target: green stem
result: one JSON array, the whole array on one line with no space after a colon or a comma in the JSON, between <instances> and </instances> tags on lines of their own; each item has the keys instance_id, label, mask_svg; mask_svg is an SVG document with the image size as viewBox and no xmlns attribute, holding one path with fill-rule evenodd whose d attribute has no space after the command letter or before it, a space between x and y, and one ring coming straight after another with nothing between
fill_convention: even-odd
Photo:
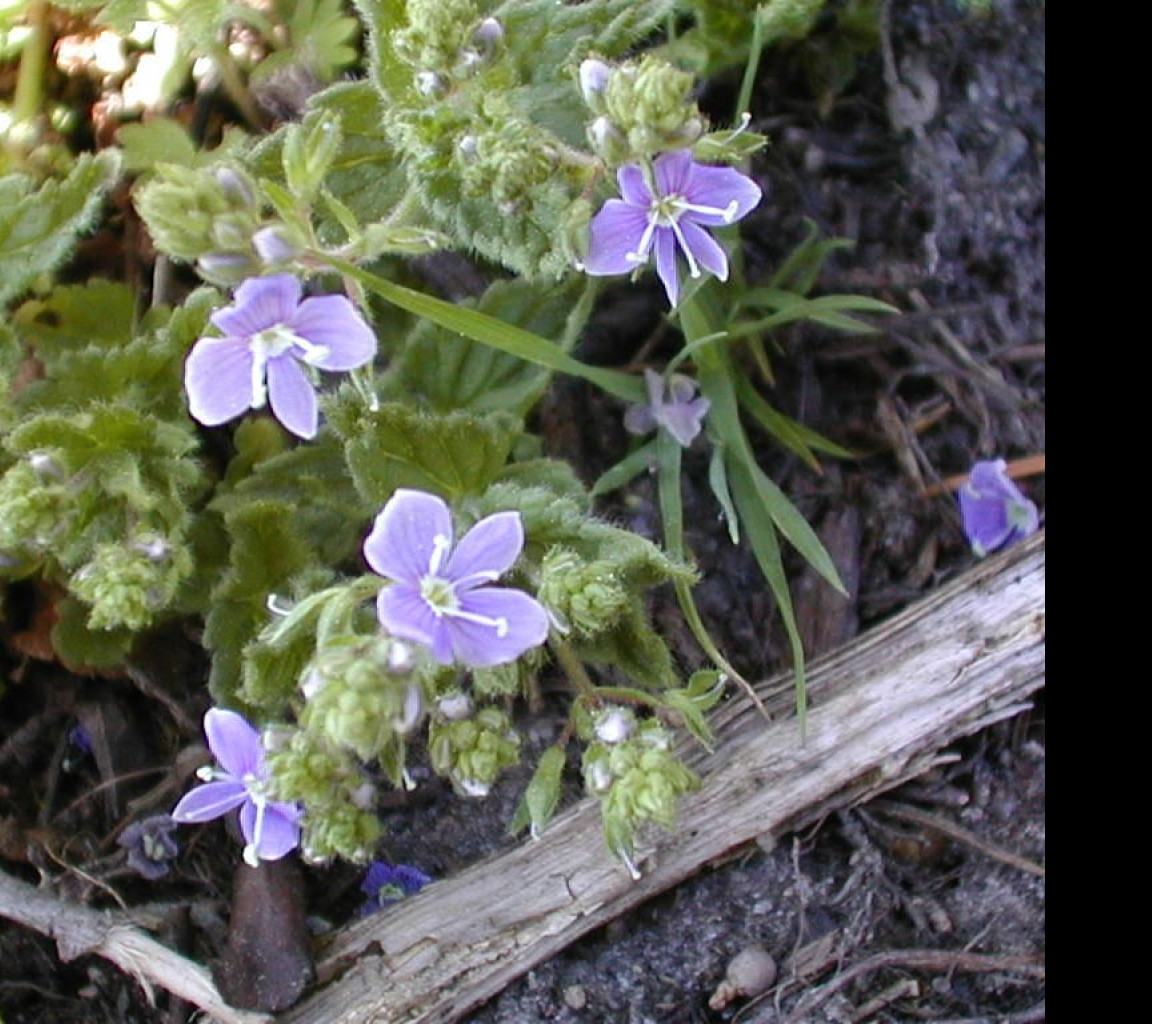
<instances>
[{"instance_id":1,"label":"green stem","mask_svg":"<svg viewBox=\"0 0 1152 1024\"><path fill-rule=\"evenodd\" d=\"M247 87L238 65L226 47L218 45L211 50L211 57L219 72L221 83L225 92L235 105L251 129L258 132L263 131L263 117Z\"/></svg>"},{"instance_id":2,"label":"green stem","mask_svg":"<svg viewBox=\"0 0 1152 1024\"><path fill-rule=\"evenodd\" d=\"M14 125L25 126L30 131L42 113L43 85L50 49L50 34L48 21L49 5L46 0L34 0L28 7L26 18L30 29L22 50L12 105L12 120Z\"/></svg>"},{"instance_id":3,"label":"green stem","mask_svg":"<svg viewBox=\"0 0 1152 1024\"><path fill-rule=\"evenodd\" d=\"M582 696L593 705L601 703L595 685L588 675L582 662L567 642L559 638L553 634L549 639L549 646L565 673Z\"/></svg>"}]
</instances>

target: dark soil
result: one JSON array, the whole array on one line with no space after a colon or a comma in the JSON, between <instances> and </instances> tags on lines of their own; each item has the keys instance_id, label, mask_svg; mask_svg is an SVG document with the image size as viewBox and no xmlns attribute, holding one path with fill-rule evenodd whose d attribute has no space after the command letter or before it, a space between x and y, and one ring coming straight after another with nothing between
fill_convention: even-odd
<instances>
[{"instance_id":1,"label":"dark soil","mask_svg":"<svg viewBox=\"0 0 1152 1024\"><path fill-rule=\"evenodd\" d=\"M768 200L742 224L747 274L763 281L805 234L805 221L857 244L832 256L820 290L874 294L905 311L872 336L846 337L804 326L781 335L774 404L865 457L827 466L821 477L766 445L762 464L816 525L853 594L845 603L793 565L798 613L812 655L841 644L971 565L951 495L923 493L979 458L1027 456L1044 452L1045 33L1043 0L995 0L988 14L967 13L951 0L892 0L882 52L863 54L851 84L835 95L812 98L801 52L769 54L762 67L753 107L772 144L753 164ZM1044 1021L1044 982L1019 964L1045 954L1045 881L1002 854L1044 864L1045 738L1042 705L945 753L933 774L767 849L751 846L540 965L468 1019L478 1024L737 1021L782 1023ZM14 681L0 705L0 860L4 869L96 905L110 905L108 887L129 904L156 903L167 909L164 939L206 964L222 951L235 852L217 828L192 839L173 875L149 884L128 871L114 842L127 802L168 778L169 786L142 801L167 811L187 782L161 772L97 792L105 765L68 745L68 729L80 721L141 772L162 764L197 735L198 698L159 701L158 693L192 694L203 669L186 638L161 639L143 680L100 681L98 702L86 681L28 659L8 664ZM160 992L153 1008L137 984L97 957L60 964L52 941L0 922L0 1016L4 1024L184 1021L190 1012ZM689 541L704 576L696 596L705 619L741 672L759 678L783 668L785 646L773 604L748 553L728 543L706 484L706 463L693 451L684 488ZM417 789L417 800L391 813L388 854L442 878L501 846L523 779L504 780L485 804L462 803L431 781ZM538 413L549 452L571 460L589 481L618 459L626 444L616 404L574 383L559 379ZM663 297L652 283L611 294L584 343L585 359L627 363L659 324ZM780 983L758 1002L740 998L717 1010L708 1003L734 954L761 945L781 965ZM309 874L307 911L316 927L335 927L357 911L359 873L342 866ZM604 513L657 538L653 493L643 481L604 505ZM531 746L547 744L557 727L549 696L523 728ZM701 100L729 111L735 84L721 80ZM671 602L658 612L670 636L683 634ZM686 635L675 652L690 667L700 656ZM1022 485L1043 510L1043 475ZM645 357L659 359L675 340L655 338Z\"/></svg>"}]
</instances>

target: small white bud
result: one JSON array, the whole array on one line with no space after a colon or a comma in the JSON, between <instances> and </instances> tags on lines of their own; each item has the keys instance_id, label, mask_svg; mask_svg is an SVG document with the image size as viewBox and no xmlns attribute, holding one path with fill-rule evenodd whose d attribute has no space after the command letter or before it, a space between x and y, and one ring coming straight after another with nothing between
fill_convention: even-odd
<instances>
[{"instance_id":1,"label":"small white bud","mask_svg":"<svg viewBox=\"0 0 1152 1024\"><path fill-rule=\"evenodd\" d=\"M626 740L633 732L636 724L635 717L630 710L618 707L609 707L600 713L594 726L595 734L600 741L607 744L615 744Z\"/></svg>"},{"instance_id":2,"label":"small white bud","mask_svg":"<svg viewBox=\"0 0 1152 1024\"><path fill-rule=\"evenodd\" d=\"M581 92L586 103L590 105L596 105L606 86L611 73L611 68L604 62L594 58L589 58L582 62L579 69L579 81Z\"/></svg>"},{"instance_id":3,"label":"small white bud","mask_svg":"<svg viewBox=\"0 0 1152 1024\"><path fill-rule=\"evenodd\" d=\"M463 720L470 717L473 712L473 702L469 695L459 691L439 699L437 703L437 710L445 718L451 721Z\"/></svg>"},{"instance_id":4,"label":"small white bud","mask_svg":"<svg viewBox=\"0 0 1152 1024\"><path fill-rule=\"evenodd\" d=\"M417 72L415 79L415 87L420 94L428 98L443 92L445 88L444 82L440 75L435 72L425 70Z\"/></svg>"}]
</instances>

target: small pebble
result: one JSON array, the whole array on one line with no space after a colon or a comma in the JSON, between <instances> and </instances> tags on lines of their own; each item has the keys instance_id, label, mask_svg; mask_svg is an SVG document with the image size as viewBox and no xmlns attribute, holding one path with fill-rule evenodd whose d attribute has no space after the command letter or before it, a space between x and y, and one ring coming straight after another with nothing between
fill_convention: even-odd
<instances>
[{"instance_id":1,"label":"small pebble","mask_svg":"<svg viewBox=\"0 0 1152 1024\"><path fill-rule=\"evenodd\" d=\"M574 984L566 987L563 991L563 999L566 1005L570 1008L577 1011L584 1009L588 1002L586 991L582 985Z\"/></svg>"},{"instance_id":2,"label":"small pebble","mask_svg":"<svg viewBox=\"0 0 1152 1024\"><path fill-rule=\"evenodd\" d=\"M761 946L752 945L745 948L730 961L725 977L709 1000L709 1007L714 1010L721 1010L736 998L753 998L767 991L775 982L778 972L777 965L773 957Z\"/></svg>"}]
</instances>

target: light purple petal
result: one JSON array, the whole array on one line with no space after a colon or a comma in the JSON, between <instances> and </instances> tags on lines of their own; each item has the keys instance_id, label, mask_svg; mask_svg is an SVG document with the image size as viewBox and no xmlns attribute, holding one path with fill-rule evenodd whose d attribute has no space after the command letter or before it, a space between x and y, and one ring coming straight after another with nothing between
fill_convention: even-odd
<instances>
[{"instance_id":1,"label":"light purple petal","mask_svg":"<svg viewBox=\"0 0 1152 1024\"><path fill-rule=\"evenodd\" d=\"M349 299L341 295L326 295L305 299L287 324L297 335L316 345L322 345L328 350L327 355L312 360L312 364L327 371L344 371L356 368L370 361L377 352L377 340L375 334L358 313Z\"/></svg>"},{"instance_id":2,"label":"light purple petal","mask_svg":"<svg viewBox=\"0 0 1152 1024\"><path fill-rule=\"evenodd\" d=\"M647 215L645 211L620 200L612 199L607 201L590 223L589 251L584 266L585 272L593 276L599 276L628 273L636 269L637 263L627 258L627 254L637 252L647 225Z\"/></svg>"},{"instance_id":3,"label":"light purple petal","mask_svg":"<svg viewBox=\"0 0 1152 1024\"><path fill-rule=\"evenodd\" d=\"M453 536L451 514L445 502L437 496L424 492L407 489L398 489L377 516L372 529L364 545L365 558L374 571L387 578L415 585L429 572L436 546L436 537L444 538L450 543Z\"/></svg>"},{"instance_id":4,"label":"light purple petal","mask_svg":"<svg viewBox=\"0 0 1152 1024\"><path fill-rule=\"evenodd\" d=\"M685 242L699 265L722 281L728 280L728 260L724 249L703 229L685 217L678 223Z\"/></svg>"},{"instance_id":5,"label":"light purple petal","mask_svg":"<svg viewBox=\"0 0 1152 1024\"><path fill-rule=\"evenodd\" d=\"M232 777L239 780L250 774L259 777L263 772L263 754L258 731L245 718L236 712L219 708L212 708L204 715L204 728L209 747L220 766Z\"/></svg>"},{"instance_id":6,"label":"light purple petal","mask_svg":"<svg viewBox=\"0 0 1152 1024\"><path fill-rule=\"evenodd\" d=\"M493 626L476 623L458 617L447 620L456 661L471 667L488 667L513 661L528 650L543 644L548 634L549 620L544 608L533 598L519 590L496 587L486 587L463 594L460 603L463 611L489 619L504 619L507 625L503 635Z\"/></svg>"},{"instance_id":7,"label":"light purple petal","mask_svg":"<svg viewBox=\"0 0 1152 1024\"><path fill-rule=\"evenodd\" d=\"M660 373L650 368L645 368L643 374L650 405L654 409L664 403L665 388L664 379Z\"/></svg>"},{"instance_id":8,"label":"light purple petal","mask_svg":"<svg viewBox=\"0 0 1152 1024\"><path fill-rule=\"evenodd\" d=\"M967 485L959 491L959 500L964 531L974 551L981 556L998 549L1008 541L1013 531L1008 519L1005 503L999 498L987 498L972 493Z\"/></svg>"},{"instance_id":9,"label":"light purple petal","mask_svg":"<svg viewBox=\"0 0 1152 1024\"><path fill-rule=\"evenodd\" d=\"M216 426L240 415L250 408L253 394L252 381L252 352L246 340L237 338L201 338L193 347L185 362L184 382L189 402L189 414L204 426Z\"/></svg>"},{"instance_id":10,"label":"light purple petal","mask_svg":"<svg viewBox=\"0 0 1152 1024\"><path fill-rule=\"evenodd\" d=\"M215 312L210 316L211 322L226 335L237 337L248 337L275 325L287 323L298 307L301 291L300 282L292 275L273 275L247 279L237 288L232 305Z\"/></svg>"},{"instance_id":11,"label":"light purple petal","mask_svg":"<svg viewBox=\"0 0 1152 1024\"><path fill-rule=\"evenodd\" d=\"M269 802L266 806L256 854L260 860L278 860L297 847L300 839L299 810L291 803ZM255 803L251 801L243 806L240 813L240 827L246 842L250 844L254 842L258 809Z\"/></svg>"},{"instance_id":12,"label":"light purple petal","mask_svg":"<svg viewBox=\"0 0 1152 1024\"><path fill-rule=\"evenodd\" d=\"M318 407L314 387L303 369L290 353L285 353L270 360L267 365L269 403L273 413L285 428L300 438L309 439L315 436L318 426Z\"/></svg>"},{"instance_id":13,"label":"light purple petal","mask_svg":"<svg viewBox=\"0 0 1152 1024\"><path fill-rule=\"evenodd\" d=\"M524 532L519 512L509 511L491 515L477 522L458 543L449 560L443 575L467 589L494 580L509 570L519 556L524 546Z\"/></svg>"},{"instance_id":14,"label":"light purple petal","mask_svg":"<svg viewBox=\"0 0 1152 1024\"><path fill-rule=\"evenodd\" d=\"M636 404L628 407L625 411L623 423L627 432L637 435L643 435L655 430L657 423L652 406Z\"/></svg>"},{"instance_id":15,"label":"light purple petal","mask_svg":"<svg viewBox=\"0 0 1152 1024\"><path fill-rule=\"evenodd\" d=\"M440 629L440 620L416 587L403 583L396 583L382 589L377 596L377 616L380 623L389 633L397 637L430 646Z\"/></svg>"},{"instance_id":16,"label":"light purple petal","mask_svg":"<svg viewBox=\"0 0 1152 1024\"><path fill-rule=\"evenodd\" d=\"M653 197L651 191L640 167L636 165L624 165L617 171L617 180L621 195L624 201L630 205L639 207L646 215L653 202Z\"/></svg>"},{"instance_id":17,"label":"light purple petal","mask_svg":"<svg viewBox=\"0 0 1152 1024\"><path fill-rule=\"evenodd\" d=\"M1002 459L977 461L970 470L968 485L974 493L984 497L995 497L1005 500L1023 502L1027 500L1007 472L1007 463Z\"/></svg>"},{"instance_id":18,"label":"light purple petal","mask_svg":"<svg viewBox=\"0 0 1152 1024\"><path fill-rule=\"evenodd\" d=\"M693 212L685 213L685 218L700 224L715 226L734 222L744 217L759 203L762 197L762 191L756 183L734 168L694 164L691 171L689 182L683 192L685 198L693 204L725 210L735 200L735 209L731 217Z\"/></svg>"},{"instance_id":19,"label":"light purple petal","mask_svg":"<svg viewBox=\"0 0 1152 1024\"><path fill-rule=\"evenodd\" d=\"M675 307L678 300L680 287L676 262L676 252L677 244L671 229L657 229L655 243L657 273L664 286L671 306Z\"/></svg>"},{"instance_id":20,"label":"light purple petal","mask_svg":"<svg viewBox=\"0 0 1152 1024\"><path fill-rule=\"evenodd\" d=\"M699 433L702 427L702 420L711 404L705 397L691 402L667 404L657 411L655 418L676 440L682 447L688 447Z\"/></svg>"},{"instance_id":21,"label":"light purple petal","mask_svg":"<svg viewBox=\"0 0 1152 1024\"><path fill-rule=\"evenodd\" d=\"M681 150L662 155L654 161L654 175L657 188L661 196L678 195L685 195L690 189L695 167L701 166L694 164L690 150Z\"/></svg>"},{"instance_id":22,"label":"light purple petal","mask_svg":"<svg viewBox=\"0 0 1152 1024\"><path fill-rule=\"evenodd\" d=\"M250 799L246 786L237 781L217 781L203 784L194 788L181 799L171 813L172 818L181 823L201 823L220 817Z\"/></svg>"}]
</instances>

